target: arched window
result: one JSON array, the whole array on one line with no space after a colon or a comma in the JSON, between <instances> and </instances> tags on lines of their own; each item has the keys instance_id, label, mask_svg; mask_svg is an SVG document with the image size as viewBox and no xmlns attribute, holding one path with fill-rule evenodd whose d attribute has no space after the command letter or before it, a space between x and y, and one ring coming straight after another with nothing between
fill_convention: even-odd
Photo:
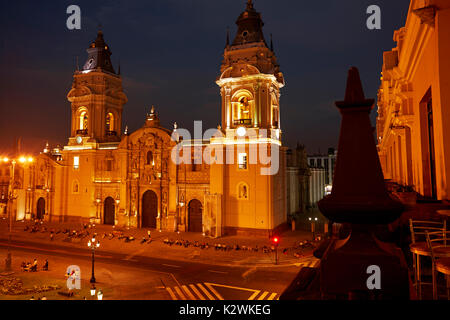
<instances>
[{"instance_id":1,"label":"arched window","mask_svg":"<svg viewBox=\"0 0 450 320\"><path fill-rule=\"evenodd\" d=\"M110 111L106 116L106 130L107 132L111 132L114 131L114 116Z\"/></svg>"},{"instance_id":2,"label":"arched window","mask_svg":"<svg viewBox=\"0 0 450 320\"><path fill-rule=\"evenodd\" d=\"M238 184L237 192L238 192L237 196L239 200L247 200L249 196L249 188L247 184L243 182L242 182Z\"/></svg>"},{"instance_id":3,"label":"arched window","mask_svg":"<svg viewBox=\"0 0 450 320\"><path fill-rule=\"evenodd\" d=\"M251 125L252 123L253 109L254 105L254 100L253 96L249 91L245 90L240 90L234 94L232 98L232 113L233 125L237 126L238 125Z\"/></svg>"},{"instance_id":4,"label":"arched window","mask_svg":"<svg viewBox=\"0 0 450 320\"><path fill-rule=\"evenodd\" d=\"M147 159L146 164L149 165L154 165L154 162L153 155L152 151L148 151L147 154Z\"/></svg>"},{"instance_id":5,"label":"arched window","mask_svg":"<svg viewBox=\"0 0 450 320\"><path fill-rule=\"evenodd\" d=\"M83 111L80 113L79 120L79 130L87 130L88 128L88 115L87 111Z\"/></svg>"}]
</instances>

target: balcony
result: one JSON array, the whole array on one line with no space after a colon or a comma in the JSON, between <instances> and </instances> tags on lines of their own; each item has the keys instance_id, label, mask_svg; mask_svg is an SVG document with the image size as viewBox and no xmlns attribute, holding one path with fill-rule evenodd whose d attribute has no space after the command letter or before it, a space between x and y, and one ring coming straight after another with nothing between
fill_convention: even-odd
<instances>
[{"instance_id":1,"label":"balcony","mask_svg":"<svg viewBox=\"0 0 450 320\"><path fill-rule=\"evenodd\" d=\"M77 130L76 133L77 135L86 136L87 136L88 132L88 131L87 129L83 129L81 130Z\"/></svg>"},{"instance_id":2,"label":"balcony","mask_svg":"<svg viewBox=\"0 0 450 320\"><path fill-rule=\"evenodd\" d=\"M250 126L252 123L252 119L236 119L238 120L234 120L233 123L236 126L242 125L246 126Z\"/></svg>"}]
</instances>

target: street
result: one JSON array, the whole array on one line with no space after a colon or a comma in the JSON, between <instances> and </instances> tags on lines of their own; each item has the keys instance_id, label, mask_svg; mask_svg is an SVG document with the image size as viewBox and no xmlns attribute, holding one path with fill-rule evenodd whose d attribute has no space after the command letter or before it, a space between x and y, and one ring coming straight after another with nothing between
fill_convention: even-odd
<instances>
[{"instance_id":1,"label":"street","mask_svg":"<svg viewBox=\"0 0 450 320\"><path fill-rule=\"evenodd\" d=\"M275 300L289 284L300 268L293 266L252 267L227 266L191 261L172 260L139 255L139 250L129 255L113 252L103 252L99 250L95 257L95 274L97 281L96 287L106 287L110 289L110 297L105 293L104 299L146 299L150 300L161 299L188 300ZM50 267L48 272L51 276L65 280L64 276L69 265L78 265L81 269L82 287L90 287L89 281L91 274L91 254L89 249L75 248L43 243L35 244L28 242L14 240L11 245L13 258L13 269L18 272L21 261L31 261L36 257L41 264L48 258ZM6 256L7 242L2 240L0 244L0 256ZM37 277L42 271L36 273Z\"/></svg>"}]
</instances>

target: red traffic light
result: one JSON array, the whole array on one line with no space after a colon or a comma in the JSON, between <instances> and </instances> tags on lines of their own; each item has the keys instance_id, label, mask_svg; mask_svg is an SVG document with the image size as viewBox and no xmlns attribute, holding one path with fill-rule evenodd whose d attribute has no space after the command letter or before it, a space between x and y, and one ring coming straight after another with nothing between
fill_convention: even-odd
<instances>
[{"instance_id":1,"label":"red traffic light","mask_svg":"<svg viewBox=\"0 0 450 320\"><path fill-rule=\"evenodd\" d=\"M272 238L272 242L276 244L278 244L279 240L279 238L275 236L275 237Z\"/></svg>"}]
</instances>

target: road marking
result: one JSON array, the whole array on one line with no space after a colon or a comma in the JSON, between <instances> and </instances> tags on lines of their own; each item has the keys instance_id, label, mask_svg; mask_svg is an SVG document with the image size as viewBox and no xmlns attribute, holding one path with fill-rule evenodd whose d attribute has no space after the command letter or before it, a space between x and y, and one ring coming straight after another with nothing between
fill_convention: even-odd
<instances>
[{"instance_id":1,"label":"road marking","mask_svg":"<svg viewBox=\"0 0 450 320\"><path fill-rule=\"evenodd\" d=\"M212 292L214 293L219 300L224 300L224 298L211 286L214 284L208 283L204 283L211 291Z\"/></svg>"},{"instance_id":2,"label":"road marking","mask_svg":"<svg viewBox=\"0 0 450 320\"><path fill-rule=\"evenodd\" d=\"M248 300L254 300L254 298L262 291L258 290L254 290L256 291L250 296Z\"/></svg>"},{"instance_id":3,"label":"road marking","mask_svg":"<svg viewBox=\"0 0 450 320\"><path fill-rule=\"evenodd\" d=\"M197 285L206 295L210 300L215 300L215 298L201 285L203 284L198 283Z\"/></svg>"},{"instance_id":4,"label":"road marking","mask_svg":"<svg viewBox=\"0 0 450 320\"><path fill-rule=\"evenodd\" d=\"M176 296L173 292L172 289L167 287L166 289L171 297L173 301L174 300L178 300Z\"/></svg>"},{"instance_id":5,"label":"road marking","mask_svg":"<svg viewBox=\"0 0 450 320\"><path fill-rule=\"evenodd\" d=\"M201 300L206 300L204 296L199 292L195 286L196 285L190 284L189 286L194 292Z\"/></svg>"},{"instance_id":6,"label":"road marking","mask_svg":"<svg viewBox=\"0 0 450 320\"><path fill-rule=\"evenodd\" d=\"M213 270L208 270L208 272L215 273L224 274L228 274L228 272L219 271Z\"/></svg>"},{"instance_id":7,"label":"road marking","mask_svg":"<svg viewBox=\"0 0 450 320\"><path fill-rule=\"evenodd\" d=\"M171 267L178 268L182 268L180 266L167 264L163 264L161 265Z\"/></svg>"},{"instance_id":8,"label":"road marking","mask_svg":"<svg viewBox=\"0 0 450 320\"><path fill-rule=\"evenodd\" d=\"M270 292L266 291L256 300L264 300L264 299L269 293Z\"/></svg>"},{"instance_id":9,"label":"road marking","mask_svg":"<svg viewBox=\"0 0 450 320\"><path fill-rule=\"evenodd\" d=\"M177 286L173 288L175 289L175 290L182 300L187 300L186 298L178 286Z\"/></svg>"},{"instance_id":10,"label":"road marking","mask_svg":"<svg viewBox=\"0 0 450 320\"><path fill-rule=\"evenodd\" d=\"M267 300L274 300L275 296L276 298L277 293L272 293Z\"/></svg>"},{"instance_id":11,"label":"road marking","mask_svg":"<svg viewBox=\"0 0 450 320\"><path fill-rule=\"evenodd\" d=\"M209 284L216 286L223 287L231 289L241 290L245 291L249 291L253 292L258 291L260 292L260 290L251 289L238 287L226 285L211 283Z\"/></svg>"},{"instance_id":12,"label":"road marking","mask_svg":"<svg viewBox=\"0 0 450 320\"><path fill-rule=\"evenodd\" d=\"M190 299L191 300L196 300L196 299L192 294L188 288L184 285L182 285L182 289L186 292Z\"/></svg>"},{"instance_id":13,"label":"road marking","mask_svg":"<svg viewBox=\"0 0 450 320\"><path fill-rule=\"evenodd\" d=\"M171 288L166 288L172 299L173 300L225 300L224 297L213 287L220 287L229 288L237 290L248 291L253 293L247 300L255 300L258 296L258 300L275 300L278 294L267 291L236 287L225 285L210 283L198 283L196 284L182 285Z\"/></svg>"}]
</instances>

